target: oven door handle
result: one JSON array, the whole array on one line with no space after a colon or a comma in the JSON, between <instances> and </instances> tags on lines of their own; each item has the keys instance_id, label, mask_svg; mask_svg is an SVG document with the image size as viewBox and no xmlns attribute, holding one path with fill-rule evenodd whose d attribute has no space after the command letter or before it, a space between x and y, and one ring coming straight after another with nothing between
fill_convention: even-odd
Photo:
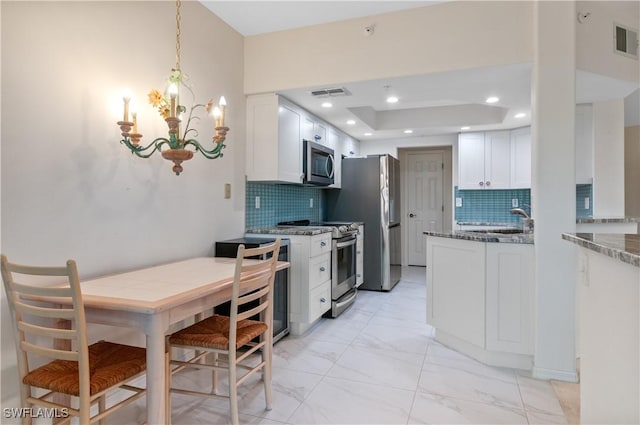
<instances>
[{"instance_id":1,"label":"oven door handle","mask_svg":"<svg viewBox=\"0 0 640 425\"><path fill-rule=\"evenodd\" d=\"M354 291L352 296L350 296L347 300L337 303L336 302L335 308L338 309L345 305L349 304L350 303L355 299L357 295L357 291Z\"/></svg>"},{"instance_id":2,"label":"oven door handle","mask_svg":"<svg viewBox=\"0 0 640 425\"><path fill-rule=\"evenodd\" d=\"M356 244L356 237L345 242L337 242L336 244L336 248L342 248L350 246Z\"/></svg>"}]
</instances>

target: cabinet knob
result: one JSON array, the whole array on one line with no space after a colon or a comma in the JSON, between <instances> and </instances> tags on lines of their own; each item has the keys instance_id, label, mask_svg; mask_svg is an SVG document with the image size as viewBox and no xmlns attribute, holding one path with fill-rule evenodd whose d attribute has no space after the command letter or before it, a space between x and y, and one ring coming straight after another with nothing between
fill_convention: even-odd
<instances>
[{"instance_id":1,"label":"cabinet knob","mask_svg":"<svg viewBox=\"0 0 640 425\"><path fill-rule=\"evenodd\" d=\"M355 253L360 254L361 254L361 251L358 251Z\"/></svg>"},{"instance_id":2,"label":"cabinet knob","mask_svg":"<svg viewBox=\"0 0 640 425\"><path fill-rule=\"evenodd\" d=\"M320 299L320 302L325 303L326 301L326 300L324 297Z\"/></svg>"},{"instance_id":3,"label":"cabinet knob","mask_svg":"<svg viewBox=\"0 0 640 425\"><path fill-rule=\"evenodd\" d=\"M489 181L487 181L486 184L486 186L490 186L491 182Z\"/></svg>"},{"instance_id":4,"label":"cabinet knob","mask_svg":"<svg viewBox=\"0 0 640 425\"><path fill-rule=\"evenodd\" d=\"M361 277L363 275L359 274L356 274L357 277Z\"/></svg>"},{"instance_id":5,"label":"cabinet knob","mask_svg":"<svg viewBox=\"0 0 640 425\"><path fill-rule=\"evenodd\" d=\"M323 272L326 270L325 267L320 267L320 271Z\"/></svg>"},{"instance_id":6,"label":"cabinet knob","mask_svg":"<svg viewBox=\"0 0 640 425\"><path fill-rule=\"evenodd\" d=\"M479 182L479 186L484 186L484 182L480 181L482 182Z\"/></svg>"},{"instance_id":7,"label":"cabinet knob","mask_svg":"<svg viewBox=\"0 0 640 425\"><path fill-rule=\"evenodd\" d=\"M324 242L321 242L321 246L324 246L322 247L326 246L326 242L322 241Z\"/></svg>"}]
</instances>

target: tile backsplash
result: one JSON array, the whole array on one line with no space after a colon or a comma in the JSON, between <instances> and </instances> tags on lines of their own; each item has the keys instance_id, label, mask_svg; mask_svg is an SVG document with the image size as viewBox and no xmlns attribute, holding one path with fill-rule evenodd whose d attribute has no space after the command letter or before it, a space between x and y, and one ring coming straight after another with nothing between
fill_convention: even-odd
<instances>
[{"instance_id":1,"label":"tile backsplash","mask_svg":"<svg viewBox=\"0 0 640 425\"><path fill-rule=\"evenodd\" d=\"M282 221L307 219L314 223L322 220L322 189L310 187L291 185L257 183L247 182L246 191L246 205L245 228L249 228L273 226ZM259 198L259 208L257 208L256 198Z\"/></svg>"},{"instance_id":2,"label":"tile backsplash","mask_svg":"<svg viewBox=\"0 0 640 425\"><path fill-rule=\"evenodd\" d=\"M592 184L580 184L576 186L576 217L580 218L585 217L589 217L593 216L593 207Z\"/></svg>"},{"instance_id":3,"label":"tile backsplash","mask_svg":"<svg viewBox=\"0 0 640 425\"><path fill-rule=\"evenodd\" d=\"M456 221L473 222L489 222L519 224L521 215L511 215L512 199L518 199L518 206L524 209L527 213L531 213L530 189L504 190L459 190L456 186L455 191L456 204L455 215ZM593 211L592 184L576 185L576 217L592 217ZM461 199L462 206L457 205Z\"/></svg>"},{"instance_id":4,"label":"tile backsplash","mask_svg":"<svg viewBox=\"0 0 640 425\"><path fill-rule=\"evenodd\" d=\"M460 221L467 222L484 222L507 223L517 225L520 223L520 215L511 214L510 211L513 207L512 201L517 198L518 207L522 208L528 213L530 213L530 189L483 190L460 190L455 186L455 216L456 222ZM461 199L462 205L458 206Z\"/></svg>"}]
</instances>

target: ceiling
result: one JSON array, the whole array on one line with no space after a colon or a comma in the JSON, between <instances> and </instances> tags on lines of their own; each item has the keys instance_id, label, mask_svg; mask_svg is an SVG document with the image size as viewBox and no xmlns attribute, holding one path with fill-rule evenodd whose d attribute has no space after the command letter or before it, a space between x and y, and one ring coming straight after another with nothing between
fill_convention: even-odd
<instances>
[{"instance_id":1,"label":"ceiling","mask_svg":"<svg viewBox=\"0 0 640 425\"><path fill-rule=\"evenodd\" d=\"M283 91L279 93L355 138L364 141L457 133L461 131L479 131L514 128L531 124L531 63L502 66L381 80L348 82L330 87L311 87ZM429 6L443 1L214 1L200 0L205 6L240 33L247 36L373 15L411 8ZM635 94L628 99L629 107L638 109L640 98L637 90L638 84L626 83L578 70L576 78L576 93L577 103L626 97L635 90ZM346 89L348 95L328 96L311 96L312 91L337 87ZM386 103L387 96L396 96L399 102L392 104ZM489 96L499 97L498 101L490 105L485 102ZM332 104L331 109L320 106L327 101ZM347 124L350 119L356 123Z\"/></svg>"}]
</instances>

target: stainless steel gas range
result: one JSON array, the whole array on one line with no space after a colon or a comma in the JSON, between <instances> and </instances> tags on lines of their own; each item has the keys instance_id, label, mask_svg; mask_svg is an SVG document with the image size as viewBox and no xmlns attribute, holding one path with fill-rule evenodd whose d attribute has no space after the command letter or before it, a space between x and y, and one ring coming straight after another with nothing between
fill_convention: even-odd
<instances>
[{"instance_id":1,"label":"stainless steel gas range","mask_svg":"<svg viewBox=\"0 0 640 425\"><path fill-rule=\"evenodd\" d=\"M332 233L332 258L331 291L332 305L331 310L326 314L330 317L335 318L350 307L355 301L357 295L356 284L356 238L358 231L358 223L348 222L325 222L313 223L308 220L296 220L278 223L278 227L313 226L331 227Z\"/></svg>"}]
</instances>

